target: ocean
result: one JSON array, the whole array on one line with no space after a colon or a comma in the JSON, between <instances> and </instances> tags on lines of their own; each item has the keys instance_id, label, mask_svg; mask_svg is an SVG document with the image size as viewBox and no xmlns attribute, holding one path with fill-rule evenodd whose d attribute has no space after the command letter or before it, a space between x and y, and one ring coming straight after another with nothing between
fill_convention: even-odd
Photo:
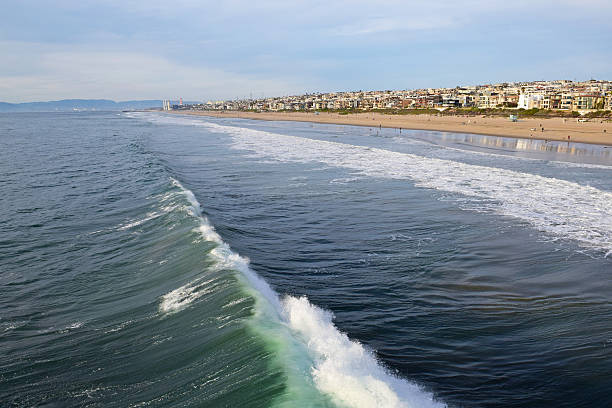
<instances>
[{"instance_id":1,"label":"ocean","mask_svg":"<svg viewBox=\"0 0 612 408\"><path fill-rule=\"evenodd\" d=\"M612 399L612 147L500 138L467 134L146 113L80 112L0 114L0 405L8 407L114 407L200 406L205 407L611 407Z\"/></svg>"}]
</instances>

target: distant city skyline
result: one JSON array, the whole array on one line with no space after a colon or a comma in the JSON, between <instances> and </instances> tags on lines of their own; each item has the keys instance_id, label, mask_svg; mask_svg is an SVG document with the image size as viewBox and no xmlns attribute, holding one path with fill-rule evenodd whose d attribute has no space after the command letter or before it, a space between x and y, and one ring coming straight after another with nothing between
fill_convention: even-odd
<instances>
[{"instance_id":1,"label":"distant city skyline","mask_svg":"<svg viewBox=\"0 0 612 408\"><path fill-rule=\"evenodd\" d=\"M478 1L450 2L389 1L384 3L359 1L305 2L264 1L256 3L233 1L219 3L182 0L173 2L103 1L80 2L61 0L52 3L34 0L5 4L0 20L0 51L4 57L0 69L0 101L13 103L74 98L105 98L114 100L157 99L214 100L353 90L410 89L505 82L562 79L579 80L612 79L611 27L612 5L606 1Z\"/></svg>"}]
</instances>

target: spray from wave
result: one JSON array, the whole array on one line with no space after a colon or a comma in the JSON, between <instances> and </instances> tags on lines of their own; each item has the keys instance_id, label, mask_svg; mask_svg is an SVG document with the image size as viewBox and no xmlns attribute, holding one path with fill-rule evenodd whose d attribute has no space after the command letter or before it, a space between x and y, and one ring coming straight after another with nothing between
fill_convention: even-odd
<instances>
[{"instance_id":1,"label":"spray from wave","mask_svg":"<svg viewBox=\"0 0 612 408\"><path fill-rule=\"evenodd\" d=\"M279 346L277 351L282 354L288 378L290 399L284 405L293 407L297 400L313 406L309 384L314 385L318 393L326 395L335 403L343 406L363 408L368 407L445 407L445 404L435 401L432 395L415 384L391 375L376 359L372 352L359 343L350 339L334 326L332 313L312 305L306 297L285 296L282 300L272 288L249 267L249 261L232 251L201 212L200 205L192 192L173 179L172 183L190 203L189 213L200 220L199 232L205 240L215 243L216 247L210 253L217 267L238 271L256 300L254 321L255 329ZM166 314L178 312L211 289L211 282L201 282L197 280L164 295L160 300L160 312Z\"/></svg>"}]
</instances>

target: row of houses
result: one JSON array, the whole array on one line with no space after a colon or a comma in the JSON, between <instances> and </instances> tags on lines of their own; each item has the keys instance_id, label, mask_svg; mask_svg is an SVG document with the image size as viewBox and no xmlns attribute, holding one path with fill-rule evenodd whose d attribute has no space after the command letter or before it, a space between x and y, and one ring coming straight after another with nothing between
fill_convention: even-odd
<instances>
[{"instance_id":1,"label":"row of houses","mask_svg":"<svg viewBox=\"0 0 612 408\"><path fill-rule=\"evenodd\" d=\"M564 93L553 93L543 94L539 93L529 94L523 94L519 95L517 108L530 109L535 108L542 109L565 110L583 111L594 110L610 110L612 105L612 93L575 93L568 92Z\"/></svg>"},{"instance_id":2,"label":"row of houses","mask_svg":"<svg viewBox=\"0 0 612 408\"><path fill-rule=\"evenodd\" d=\"M384 91L362 91L306 94L302 95L229 101L210 101L204 104L191 106L190 109L215 110L301 111L336 110L413 109L484 108L550 109L559 110L587 111L598 110L612 110L612 82L593 80L583 82L563 81L540 81L516 83L507 83L450 88L433 88L412 90Z\"/></svg>"}]
</instances>

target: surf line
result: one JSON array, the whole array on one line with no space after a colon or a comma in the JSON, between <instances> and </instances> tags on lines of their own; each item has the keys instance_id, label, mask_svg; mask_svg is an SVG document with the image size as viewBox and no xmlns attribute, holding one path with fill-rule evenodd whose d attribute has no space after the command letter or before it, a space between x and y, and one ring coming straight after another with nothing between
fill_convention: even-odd
<instances>
[{"instance_id":1,"label":"surf line","mask_svg":"<svg viewBox=\"0 0 612 408\"><path fill-rule=\"evenodd\" d=\"M612 255L612 192L566 180L498 167L493 167L384 149L281 134L241 127L222 125L210 122L200 122L210 130L227 134L233 139L232 147L238 150L254 152L256 157L276 159L280 162L321 163L351 170L368 177L410 180L415 186L447 192L470 198L481 209L527 222L535 229L551 237L575 240L584 247L600 252L605 257Z\"/></svg>"}]
</instances>

